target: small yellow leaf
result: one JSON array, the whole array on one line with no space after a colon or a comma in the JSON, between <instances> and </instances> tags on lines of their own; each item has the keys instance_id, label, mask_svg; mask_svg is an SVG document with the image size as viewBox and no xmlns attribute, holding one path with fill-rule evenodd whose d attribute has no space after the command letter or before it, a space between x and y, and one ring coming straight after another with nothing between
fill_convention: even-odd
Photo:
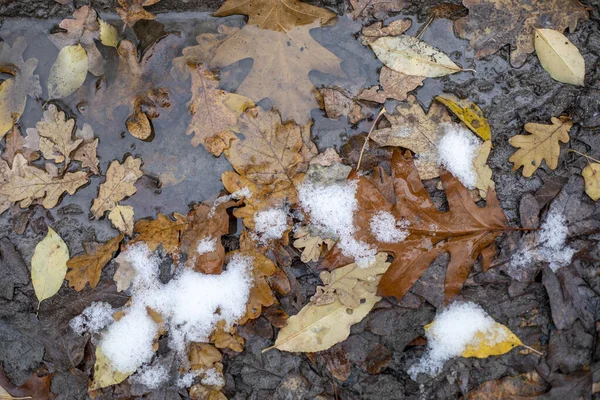
<instances>
[{"instance_id":1,"label":"small yellow leaf","mask_svg":"<svg viewBox=\"0 0 600 400\"><path fill-rule=\"evenodd\" d=\"M468 357L485 358L489 356L505 354L514 348L523 345L520 339L505 326L496 322L495 321L491 328L483 332L480 331L475 334L472 341L468 344L461 355L464 357Z\"/></svg>"},{"instance_id":2,"label":"small yellow leaf","mask_svg":"<svg viewBox=\"0 0 600 400\"><path fill-rule=\"evenodd\" d=\"M487 162L492 146L491 140L486 140L479 148L477 155L473 161L473 165L477 174L476 189L479 189L479 194L482 198L486 199L488 190L495 188L495 183L492 179L492 171Z\"/></svg>"},{"instance_id":3,"label":"small yellow leaf","mask_svg":"<svg viewBox=\"0 0 600 400\"><path fill-rule=\"evenodd\" d=\"M569 40L564 34L552 29L536 29L535 34L535 50L542 66L550 75L555 80L561 82L574 85L584 86L585 68L585 61L578 49Z\"/></svg>"},{"instance_id":4,"label":"small yellow leaf","mask_svg":"<svg viewBox=\"0 0 600 400\"><path fill-rule=\"evenodd\" d=\"M48 232L46 236L36 247L31 262L32 283L37 297L40 302L56 294L62 285L67 269L67 262L69 258L69 252L66 244L62 239L52 228L48 227Z\"/></svg>"},{"instance_id":5,"label":"small yellow leaf","mask_svg":"<svg viewBox=\"0 0 600 400\"><path fill-rule=\"evenodd\" d=\"M122 373L112 368L108 359L99 345L96 349L96 362L94 366L94 379L89 388L90 392L91 391L117 384L123 381L135 371L132 371L128 373Z\"/></svg>"},{"instance_id":6,"label":"small yellow leaf","mask_svg":"<svg viewBox=\"0 0 600 400\"><path fill-rule=\"evenodd\" d=\"M127 206L117 205L114 209L110 211L108 217L112 223L120 232L125 233L130 236L133 236L134 216L134 212L133 207Z\"/></svg>"},{"instance_id":7,"label":"small yellow leaf","mask_svg":"<svg viewBox=\"0 0 600 400\"><path fill-rule=\"evenodd\" d=\"M436 96L435 99L447 107L463 122L467 125L467 127L484 140L491 140L491 128L481 109L475 104L468 99L462 100L447 94L442 96Z\"/></svg>"},{"instance_id":8,"label":"small yellow leaf","mask_svg":"<svg viewBox=\"0 0 600 400\"><path fill-rule=\"evenodd\" d=\"M27 96L17 97L16 78L9 78L0 83L0 104L3 104L0 108L0 140L6 132L10 131L15 122L18 120L25 110Z\"/></svg>"},{"instance_id":9,"label":"small yellow leaf","mask_svg":"<svg viewBox=\"0 0 600 400\"><path fill-rule=\"evenodd\" d=\"M100 30L100 40L103 45L116 48L119 40L118 36L118 32L116 28L103 20L99 20Z\"/></svg>"},{"instance_id":10,"label":"small yellow leaf","mask_svg":"<svg viewBox=\"0 0 600 400\"><path fill-rule=\"evenodd\" d=\"M87 53L81 45L66 46L60 51L56 60L51 69L48 79L48 94L50 99L60 99L68 96L74 93L83 83L87 75L88 67L88 60Z\"/></svg>"},{"instance_id":11,"label":"small yellow leaf","mask_svg":"<svg viewBox=\"0 0 600 400\"><path fill-rule=\"evenodd\" d=\"M589 163L582 171L582 175L584 179L585 185L585 191L587 195L595 201L600 200L600 163Z\"/></svg>"}]
</instances>

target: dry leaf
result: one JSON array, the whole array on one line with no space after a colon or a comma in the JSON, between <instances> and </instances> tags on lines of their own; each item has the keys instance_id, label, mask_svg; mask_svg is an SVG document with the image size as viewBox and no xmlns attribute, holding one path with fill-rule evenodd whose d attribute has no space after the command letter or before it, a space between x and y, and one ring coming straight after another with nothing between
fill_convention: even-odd
<instances>
[{"instance_id":1,"label":"dry leaf","mask_svg":"<svg viewBox=\"0 0 600 400\"><path fill-rule=\"evenodd\" d=\"M63 240L52 228L48 227L48 232L45 238L37 244L31 262L31 277L36 296L39 302L51 297L58 292L64 280L67 269L67 261L69 258L69 251L66 244Z\"/></svg>"},{"instance_id":2,"label":"dry leaf","mask_svg":"<svg viewBox=\"0 0 600 400\"><path fill-rule=\"evenodd\" d=\"M102 270L107 263L111 260L114 254L118 249L120 244L124 237L122 234L111 239L103 245L96 244L92 245L83 244L86 254L76 256L67 261L66 266L70 269L66 275L66 278L69 282L69 286L73 287L76 291L82 291L88 282L92 289L97 286L101 276Z\"/></svg>"},{"instance_id":3,"label":"dry leaf","mask_svg":"<svg viewBox=\"0 0 600 400\"><path fill-rule=\"evenodd\" d=\"M211 335L210 340L217 348L221 349L228 348L236 352L243 352L244 339L237 334L237 328L233 327L227 329L225 326L225 321L221 319L217 324L215 329Z\"/></svg>"},{"instance_id":4,"label":"dry leaf","mask_svg":"<svg viewBox=\"0 0 600 400\"><path fill-rule=\"evenodd\" d=\"M513 172L524 166L522 173L524 177L531 177L541 164L542 160L545 160L548 167L553 170L558 166L558 161L560 154L560 142L566 143L570 140L569 131L574 123L571 120L552 117L551 121L552 125L529 123L525 124L525 130L532 135L517 135L509 139L509 143L514 147L520 148L508 159L513 163Z\"/></svg>"},{"instance_id":5,"label":"dry leaf","mask_svg":"<svg viewBox=\"0 0 600 400\"><path fill-rule=\"evenodd\" d=\"M482 384L478 387L468 393L465 398L467 400L482 400L505 399L513 399L534 398L548 392L549 386L536 371L532 371L527 373L516 376L509 376L496 380L489 381Z\"/></svg>"},{"instance_id":6,"label":"dry leaf","mask_svg":"<svg viewBox=\"0 0 600 400\"><path fill-rule=\"evenodd\" d=\"M310 113L313 108L320 108L319 99L315 98L315 88L308 76L311 69L344 77L340 59L313 39L309 33L311 29L319 26L319 21L309 25L293 26L284 31L266 30L256 26L249 21L247 25L231 36L220 46L211 62L210 67L225 67L246 58L254 59L253 67L236 92L258 102L265 98L271 98L274 107L280 110L283 120L292 120L305 125L310 119Z\"/></svg>"},{"instance_id":7,"label":"dry leaf","mask_svg":"<svg viewBox=\"0 0 600 400\"><path fill-rule=\"evenodd\" d=\"M452 95L444 94L445 95L436 96L435 99L447 107L472 131L484 140L491 140L491 129L489 124L482 111L478 106L467 99L459 99Z\"/></svg>"},{"instance_id":8,"label":"dry leaf","mask_svg":"<svg viewBox=\"0 0 600 400\"><path fill-rule=\"evenodd\" d=\"M18 37L14 42L12 48L5 42L0 43L0 73L13 75L0 83L0 114L0 140L6 134L19 119L25 110L27 96L36 97L41 96L42 92L38 75L33 75L34 70L37 68L38 60L33 58L29 59L25 62L23 58L23 54L27 45L24 37Z\"/></svg>"},{"instance_id":9,"label":"dry leaf","mask_svg":"<svg viewBox=\"0 0 600 400\"><path fill-rule=\"evenodd\" d=\"M100 139L96 138L91 141L85 142L77 149L73 155L73 160L81 162L83 168L88 168L92 173L96 175L100 175L100 171L98 167L99 161L97 157L97 146Z\"/></svg>"},{"instance_id":10,"label":"dry leaf","mask_svg":"<svg viewBox=\"0 0 600 400\"><path fill-rule=\"evenodd\" d=\"M87 62L86 70L89 70L94 76L100 76L104 74L104 69L105 61L96 46L95 40L99 39L101 35L101 26L98 21L98 16L95 10L90 6L85 5L81 7L73 12L74 19L64 19L59 25L62 31L49 35L49 38L52 43L61 50L66 47L72 46L81 45L84 51Z\"/></svg>"},{"instance_id":11,"label":"dry leaf","mask_svg":"<svg viewBox=\"0 0 600 400\"><path fill-rule=\"evenodd\" d=\"M133 236L134 216L134 211L132 206L126 206L118 205L110 211L108 217L111 222L120 232L125 233L130 236Z\"/></svg>"},{"instance_id":12,"label":"dry leaf","mask_svg":"<svg viewBox=\"0 0 600 400\"><path fill-rule=\"evenodd\" d=\"M443 123L450 123L451 119L442 105L436 103L432 104L427 115L422 109L415 97L409 96L407 102L399 103L395 114L384 114L392 125L390 128L379 129L372 132L371 138L381 146L395 146L410 149L419 156L414 161L420 176L423 180L431 179L439 176L438 158L438 150L437 145L440 132L439 125Z\"/></svg>"},{"instance_id":13,"label":"dry leaf","mask_svg":"<svg viewBox=\"0 0 600 400\"><path fill-rule=\"evenodd\" d=\"M487 196L488 189L495 189L495 184L492 178L492 170L487 164L487 160L491 151L492 145L491 141L487 139L479 148L477 155L473 161L473 165L477 175L477 179L475 187L479 190L479 194L484 200Z\"/></svg>"},{"instance_id":14,"label":"dry leaf","mask_svg":"<svg viewBox=\"0 0 600 400\"><path fill-rule=\"evenodd\" d=\"M95 356L96 360L94 366L93 382L90 383L89 390L94 391L106 387L117 384L123 381L133 373L134 371L123 373L116 370L111 367L110 362L99 345L96 348Z\"/></svg>"},{"instance_id":15,"label":"dry leaf","mask_svg":"<svg viewBox=\"0 0 600 400\"><path fill-rule=\"evenodd\" d=\"M126 25L133 26L137 21L142 20L153 20L157 17L155 15L145 10L144 7L150 6L159 2L161 0L118 0L120 7L116 7L117 14L119 15Z\"/></svg>"},{"instance_id":16,"label":"dry leaf","mask_svg":"<svg viewBox=\"0 0 600 400\"><path fill-rule=\"evenodd\" d=\"M188 222L186 216L176 213L173 214L174 220L159 212L156 219L148 220L138 220L134 226L134 232L139 233L135 239L128 242L127 247L139 242L144 242L153 253L160 244L165 252L174 257L179 253L180 244L183 233L187 228Z\"/></svg>"},{"instance_id":17,"label":"dry leaf","mask_svg":"<svg viewBox=\"0 0 600 400\"><path fill-rule=\"evenodd\" d=\"M592 200L597 201L600 197L600 163L590 163L582 170L582 175L584 179L585 185L585 192Z\"/></svg>"},{"instance_id":18,"label":"dry leaf","mask_svg":"<svg viewBox=\"0 0 600 400\"><path fill-rule=\"evenodd\" d=\"M470 40L470 48L474 49L477 58L481 58L494 53L507 44L511 45L510 62L515 67L521 67L525 62L528 54L534 52L534 28L539 27L552 28L562 33L567 28L573 33L579 19L585 20L589 17L585 7L577 0L533 0L526 2L511 0L464 0L462 4L469 9L468 15L455 21L454 26L455 32L461 37Z\"/></svg>"},{"instance_id":19,"label":"dry leaf","mask_svg":"<svg viewBox=\"0 0 600 400\"><path fill-rule=\"evenodd\" d=\"M333 119L338 119L342 116L346 116L349 123L356 124L369 116L363 111L363 107L352 99L349 95L345 94L342 89L336 88L323 88L319 90L323 98L325 110L327 117Z\"/></svg>"},{"instance_id":20,"label":"dry leaf","mask_svg":"<svg viewBox=\"0 0 600 400\"><path fill-rule=\"evenodd\" d=\"M98 20L100 27L100 40L102 44L109 47L113 47L117 48L119 40L117 28L100 19Z\"/></svg>"},{"instance_id":21,"label":"dry leaf","mask_svg":"<svg viewBox=\"0 0 600 400\"><path fill-rule=\"evenodd\" d=\"M419 76L412 76L397 72L385 66L381 70L379 80L381 88L378 86L374 86L370 88L364 89L358 94L357 99L379 103L384 103L388 99L394 99L402 102L408 98L408 92L412 91L423 84L425 77Z\"/></svg>"},{"instance_id":22,"label":"dry leaf","mask_svg":"<svg viewBox=\"0 0 600 400\"><path fill-rule=\"evenodd\" d=\"M9 166L12 166L12 162L16 154L21 154L29 162L39 159L40 155L38 151L39 149L39 145L35 148L30 148L26 146L26 139L23 137L19 126L15 124L6 137L6 142L4 150L1 157L7 162Z\"/></svg>"},{"instance_id":23,"label":"dry leaf","mask_svg":"<svg viewBox=\"0 0 600 400\"><path fill-rule=\"evenodd\" d=\"M91 207L91 211L96 218L102 217L106 211L110 211L116 207L118 202L129 196L133 195L136 191L134 184L143 174L140 168L142 163L142 159L129 156L121 165L116 159L111 163L106 173L106 180L100 185L98 196L94 199Z\"/></svg>"},{"instance_id":24,"label":"dry leaf","mask_svg":"<svg viewBox=\"0 0 600 400\"><path fill-rule=\"evenodd\" d=\"M579 50L569 41L567 37L560 32L550 29L536 29L534 42L536 53L542 66L550 75L554 79L560 82L576 85L584 86L585 70L585 62Z\"/></svg>"},{"instance_id":25,"label":"dry leaf","mask_svg":"<svg viewBox=\"0 0 600 400\"><path fill-rule=\"evenodd\" d=\"M367 26L361 27L361 41L364 45L368 45L368 43L372 42L381 37L390 36L396 36L401 34L408 30L412 24L411 19L402 19L390 22L388 25L384 26L383 22L379 21Z\"/></svg>"},{"instance_id":26,"label":"dry leaf","mask_svg":"<svg viewBox=\"0 0 600 400\"><path fill-rule=\"evenodd\" d=\"M113 277L117 287L117 291L120 292L128 289L129 288L134 277L135 277L136 271L126 259L126 255L123 251L113 260L118 266Z\"/></svg>"},{"instance_id":27,"label":"dry leaf","mask_svg":"<svg viewBox=\"0 0 600 400\"><path fill-rule=\"evenodd\" d=\"M354 20L361 18L369 18L373 17L377 19L382 19L388 16L389 13L398 12L410 5L410 1L406 0L350 0L352 10L351 14Z\"/></svg>"},{"instance_id":28,"label":"dry leaf","mask_svg":"<svg viewBox=\"0 0 600 400\"><path fill-rule=\"evenodd\" d=\"M218 89L218 80L213 73L200 64L192 70L192 98L187 104L189 111L192 115L186 134L193 135L192 144L196 148L200 143L208 152L219 157L223 151L229 147L232 140L237 138L232 131L236 127L240 114L246 109L255 105L251 100L243 96L226 92Z\"/></svg>"},{"instance_id":29,"label":"dry leaf","mask_svg":"<svg viewBox=\"0 0 600 400\"><path fill-rule=\"evenodd\" d=\"M189 344L188 357L192 370L197 370L209 368L213 368L218 363L222 362L222 355L220 351L212 345L207 343L201 343L193 342Z\"/></svg>"},{"instance_id":30,"label":"dry leaf","mask_svg":"<svg viewBox=\"0 0 600 400\"><path fill-rule=\"evenodd\" d=\"M413 76L438 77L462 71L464 70L458 66L444 53L430 45L414 37L403 35L391 37L382 37L374 41L369 43L374 52L381 62L394 71Z\"/></svg>"},{"instance_id":31,"label":"dry leaf","mask_svg":"<svg viewBox=\"0 0 600 400\"><path fill-rule=\"evenodd\" d=\"M300 258L303 263L313 262L317 262L321 255L323 250L323 246L325 242L320 236L313 236L307 228L303 227L294 232L294 238L297 239L293 242L293 246L299 249L303 250Z\"/></svg>"},{"instance_id":32,"label":"dry leaf","mask_svg":"<svg viewBox=\"0 0 600 400\"><path fill-rule=\"evenodd\" d=\"M82 139L73 140L73 134L75 123L74 119L66 119L65 113L59 110L51 103L43 114L43 119L36 124L37 130L39 137L39 147L45 159L53 160L57 163L64 163L65 170L70 162L70 155L82 143Z\"/></svg>"}]
</instances>

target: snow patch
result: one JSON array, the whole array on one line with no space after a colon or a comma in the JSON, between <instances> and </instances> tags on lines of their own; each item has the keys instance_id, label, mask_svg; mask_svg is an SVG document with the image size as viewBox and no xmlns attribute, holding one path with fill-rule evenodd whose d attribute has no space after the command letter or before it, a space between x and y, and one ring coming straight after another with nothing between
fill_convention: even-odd
<instances>
[{"instance_id":1,"label":"snow patch","mask_svg":"<svg viewBox=\"0 0 600 400\"><path fill-rule=\"evenodd\" d=\"M439 164L443 166L468 189L474 189L477 182L477 173L474 167L473 162L477 155L478 149L480 145L479 141L470 130L458 125L444 124L439 127L445 131L438 144Z\"/></svg>"},{"instance_id":2,"label":"snow patch","mask_svg":"<svg viewBox=\"0 0 600 400\"><path fill-rule=\"evenodd\" d=\"M222 387L225 383L222 374L214 368L210 368L203 371L203 376L200 382L204 385L211 386L215 386Z\"/></svg>"},{"instance_id":3,"label":"snow patch","mask_svg":"<svg viewBox=\"0 0 600 400\"><path fill-rule=\"evenodd\" d=\"M395 217L388 211L381 211L371 217L370 222L370 230L379 242L388 243L397 243L403 241L409 234L406 228L410 225L408 221L404 220L400 221L396 221Z\"/></svg>"},{"instance_id":4,"label":"snow patch","mask_svg":"<svg viewBox=\"0 0 600 400\"><path fill-rule=\"evenodd\" d=\"M82 313L71 320L69 324L74 331L80 335L84 334L86 332L95 333L99 332L108 325L113 322L113 310L111 304L104 302L92 302Z\"/></svg>"},{"instance_id":5,"label":"snow patch","mask_svg":"<svg viewBox=\"0 0 600 400\"><path fill-rule=\"evenodd\" d=\"M145 385L148 389L156 389L160 387L166 383L169 378L169 374L167 370L164 366L160 365L154 366L146 366L142 367L138 373L132 377L132 382Z\"/></svg>"},{"instance_id":6,"label":"snow patch","mask_svg":"<svg viewBox=\"0 0 600 400\"><path fill-rule=\"evenodd\" d=\"M261 241L265 241L275 239L280 239L288 227L287 211L285 209L277 208L273 208L258 212L254 215L255 227L255 231Z\"/></svg>"},{"instance_id":7,"label":"snow patch","mask_svg":"<svg viewBox=\"0 0 600 400\"><path fill-rule=\"evenodd\" d=\"M201 255L209 253L215 251L217 248L217 238L213 238L209 236L204 238L198 243L197 250L198 255Z\"/></svg>"}]
</instances>

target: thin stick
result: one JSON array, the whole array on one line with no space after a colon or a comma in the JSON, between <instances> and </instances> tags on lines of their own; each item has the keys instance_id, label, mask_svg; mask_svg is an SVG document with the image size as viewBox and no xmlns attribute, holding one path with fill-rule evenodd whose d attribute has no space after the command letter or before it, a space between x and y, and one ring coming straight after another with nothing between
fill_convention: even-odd
<instances>
[{"instance_id":1,"label":"thin stick","mask_svg":"<svg viewBox=\"0 0 600 400\"><path fill-rule=\"evenodd\" d=\"M420 28L416 36L417 39L420 39L422 35L423 35L425 31L434 19L435 18L434 15L431 15L427 22L422 26Z\"/></svg>"},{"instance_id":2,"label":"thin stick","mask_svg":"<svg viewBox=\"0 0 600 400\"><path fill-rule=\"evenodd\" d=\"M369 132L366 138L360 153L359 159L357 164L356 171L359 171L363 155L370 136L374 129L376 124L381 117L386 111L385 107L383 107L373 122L373 123Z\"/></svg>"},{"instance_id":3,"label":"thin stick","mask_svg":"<svg viewBox=\"0 0 600 400\"><path fill-rule=\"evenodd\" d=\"M545 354L531 347L524 344L521 344L521 347L523 347L535 353L540 356L542 356Z\"/></svg>"},{"instance_id":4,"label":"thin stick","mask_svg":"<svg viewBox=\"0 0 600 400\"><path fill-rule=\"evenodd\" d=\"M600 160L594 158L589 156L588 155L572 149L569 149L570 152L573 152L580 155L585 157L586 159L594 161L598 163L600 163Z\"/></svg>"}]
</instances>

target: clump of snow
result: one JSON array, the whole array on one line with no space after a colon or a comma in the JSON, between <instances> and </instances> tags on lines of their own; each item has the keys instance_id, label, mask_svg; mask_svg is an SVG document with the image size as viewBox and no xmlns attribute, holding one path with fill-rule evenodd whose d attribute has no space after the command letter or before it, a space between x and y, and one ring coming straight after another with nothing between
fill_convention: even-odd
<instances>
[{"instance_id":1,"label":"clump of snow","mask_svg":"<svg viewBox=\"0 0 600 400\"><path fill-rule=\"evenodd\" d=\"M219 371L214 368L210 368L203 371L203 376L200 382L204 385L211 386L215 386L222 387L225 383L222 375Z\"/></svg>"},{"instance_id":2,"label":"clump of snow","mask_svg":"<svg viewBox=\"0 0 600 400\"><path fill-rule=\"evenodd\" d=\"M409 222L405 220L397 221L391 213L387 211L380 211L371 217L370 222L370 228L372 233L379 242L388 243L397 243L402 241L408 237L408 231L404 228L408 228Z\"/></svg>"},{"instance_id":3,"label":"clump of snow","mask_svg":"<svg viewBox=\"0 0 600 400\"><path fill-rule=\"evenodd\" d=\"M497 343L507 339L505 331L492 330L496 322L478 305L467 301L467 303L454 303L436 316L430 328L426 330L427 344L427 349L419 363L410 367L408 372L414 381L419 373L425 373L435 377L442 370L444 363L452 358L460 356L466 348L468 344L474 340L477 333L482 332L488 341L491 336Z\"/></svg>"},{"instance_id":4,"label":"clump of snow","mask_svg":"<svg viewBox=\"0 0 600 400\"><path fill-rule=\"evenodd\" d=\"M513 254L511 258L511 268L523 268L539 262L548 263L549 267L555 272L562 267L569 265L576 250L570 247L565 245L568 235L568 227L566 219L560 211L554 209L549 212L545 221L541 227L535 242Z\"/></svg>"},{"instance_id":5,"label":"clump of snow","mask_svg":"<svg viewBox=\"0 0 600 400\"><path fill-rule=\"evenodd\" d=\"M112 322L113 322L113 310L110 304L103 302L92 302L82 313L71 320L69 325L75 332L81 335L86 332L94 333L99 332Z\"/></svg>"},{"instance_id":6,"label":"clump of snow","mask_svg":"<svg viewBox=\"0 0 600 400\"><path fill-rule=\"evenodd\" d=\"M466 187L469 189L474 189L477 182L477 173L474 167L473 162L476 157L480 143L471 131L459 125L444 124L439 128L445 131L438 144L439 164L443 166Z\"/></svg>"},{"instance_id":7,"label":"clump of snow","mask_svg":"<svg viewBox=\"0 0 600 400\"><path fill-rule=\"evenodd\" d=\"M247 186L243 188L238 190L228 195L218 197L214 202L208 215L208 219L213 217L217 207L222 204L232 199L238 200L244 198L248 199L253 195Z\"/></svg>"},{"instance_id":8,"label":"clump of snow","mask_svg":"<svg viewBox=\"0 0 600 400\"><path fill-rule=\"evenodd\" d=\"M154 366L145 366L140 369L132 378L133 382L145 385L148 389L156 389L160 387L164 384L169 380L169 374L167 370L164 366L160 365L156 365Z\"/></svg>"},{"instance_id":9,"label":"clump of snow","mask_svg":"<svg viewBox=\"0 0 600 400\"><path fill-rule=\"evenodd\" d=\"M358 202L355 197L357 189L357 181L351 181L340 184L335 184L324 186L307 183L302 185L298 188L299 202L303 209L310 214L312 225L326 236L338 239L338 244L343 255L354 258L355 262L361 267L366 267L375 261L376 249L364 242L356 240L354 236L356 229L354 225L354 213L358 207Z\"/></svg>"},{"instance_id":10,"label":"clump of snow","mask_svg":"<svg viewBox=\"0 0 600 400\"><path fill-rule=\"evenodd\" d=\"M217 238L213 238L209 236L204 238L198 243L197 250L198 255L201 255L206 254L215 251L217 248Z\"/></svg>"},{"instance_id":11,"label":"clump of snow","mask_svg":"<svg viewBox=\"0 0 600 400\"><path fill-rule=\"evenodd\" d=\"M273 208L258 212L254 215L255 227L255 232L257 233L260 240L264 241L281 238L284 232L287 230L288 226L287 211L281 208Z\"/></svg>"},{"instance_id":12,"label":"clump of snow","mask_svg":"<svg viewBox=\"0 0 600 400\"><path fill-rule=\"evenodd\" d=\"M194 378L195 378L200 375L200 371L191 371L181 376L177 381L176 385L180 388L188 388L193 385Z\"/></svg>"},{"instance_id":13,"label":"clump of snow","mask_svg":"<svg viewBox=\"0 0 600 400\"><path fill-rule=\"evenodd\" d=\"M124 317L110 326L101 343L101 347L113 366L121 372L130 372L151 360L153 353L152 346L158 327L148 315L147 307L161 314L168 324L170 343L170 347L183 354L189 341L203 342L208 340L217 323L223 319L229 327L245 314L251 283L251 273L253 258L237 254L233 256L221 275L206 275L190 269L182 269L168 284L162 284L158 278L160 259L151 253L146 244L142 243L130 247L126 252L126 259L136 272L131 287L131 306L127 309Z\"/></svg>"}]
</instances>

